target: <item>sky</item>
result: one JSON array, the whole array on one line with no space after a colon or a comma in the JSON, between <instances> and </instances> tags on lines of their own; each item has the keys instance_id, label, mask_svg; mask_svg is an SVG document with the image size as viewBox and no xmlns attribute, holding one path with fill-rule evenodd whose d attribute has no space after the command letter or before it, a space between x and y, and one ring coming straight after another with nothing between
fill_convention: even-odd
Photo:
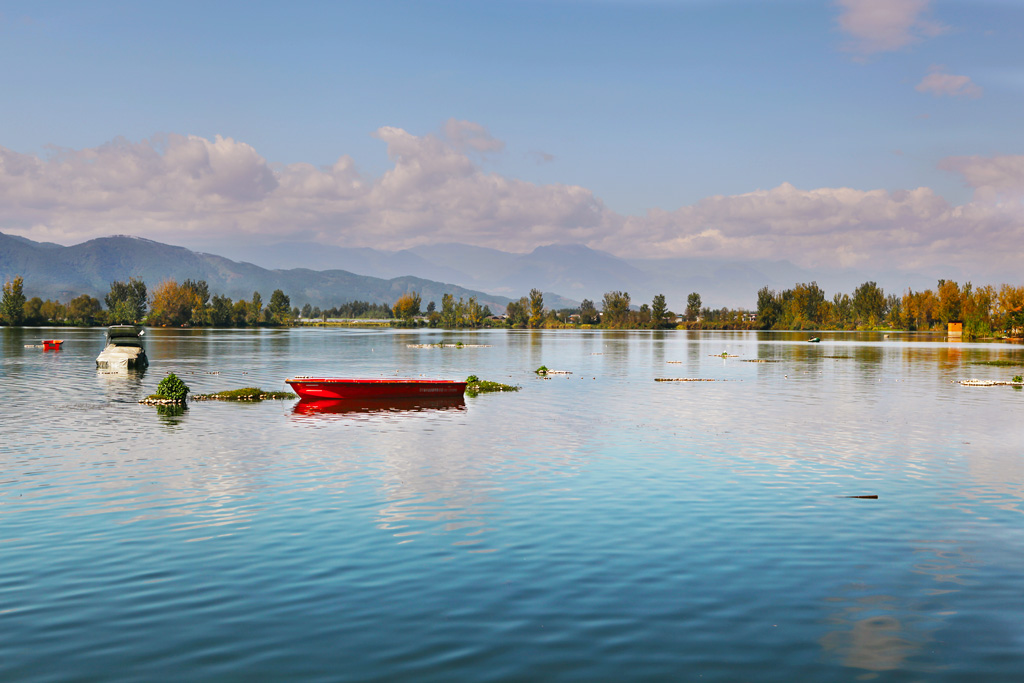
<instances>
[{"instance_id":1,"label":"sky","mask_svg":"<svg viewBox=\"0 0 1024 683\"><path fill-rule=\"evenodd\" d=\"M226 255L232 244L306 241L394 250L426 244L457 242L520 252L555 243L579 243L623 257L787 260L811 269L866 268L896 272L950 272L982 284L1020 277L1024 234L1024 2L1004 0L526 0L323 2L0 2L0 232L68 245L111 234L128 234Z\"/></svg>"}]
</instances>

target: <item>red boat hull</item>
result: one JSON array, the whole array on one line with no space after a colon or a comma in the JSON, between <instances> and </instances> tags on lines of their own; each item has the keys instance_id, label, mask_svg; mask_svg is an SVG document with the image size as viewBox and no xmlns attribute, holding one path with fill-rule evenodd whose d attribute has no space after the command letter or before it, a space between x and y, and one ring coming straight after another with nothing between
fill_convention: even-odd
<instances>
[{"instance_id":1,"label":"red boat hull","mask_svg":"<svg viewBox=\"0 0 1024 683\"><path fill-rule=\"evenodd\" d=\"M392 378L368 379L317 378L295 378L285 380L302 400L332 400L362 398L437 397L460 396L464 394L467 383L447 380Z\"/></svg>"}]
</instances>

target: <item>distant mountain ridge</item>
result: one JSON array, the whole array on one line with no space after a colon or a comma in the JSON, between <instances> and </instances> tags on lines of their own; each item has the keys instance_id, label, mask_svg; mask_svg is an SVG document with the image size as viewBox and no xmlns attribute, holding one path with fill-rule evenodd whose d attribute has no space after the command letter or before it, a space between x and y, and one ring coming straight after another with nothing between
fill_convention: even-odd
<instances>
[{"instance_id":1,"label":"distant mountain ridge","mask_svg":"<svg viewBox=\"0 0 1024 683\"><path fill-rule=\"evenodd\" d=\"M816 281L830 297L836 293L852 294L865 281L874 281L889 293L903 293L907 287L922 289L936 286L934 277L913 273L887 273L833 269L815 272L784 261L759 260L725 261L690 258L625 259L578 244L557 244L541 246L525 254L455 243L427 245L398 251L341 247L311 243L288 242L267 246L224 246L233 257L270 267L295 267L302 264L312 268L340 267L367 275L392 278L396 273L432 278L516 299L534 288L557 293L577 303L586 297L599 306L605 292L618 290L628 292L634 305L649 303L656 294L665 294L669 309L683 311L690 293L701 293L704 307L756 308L757 291L765 286L778 291L794 287L795 283ZM955 269L946 277L957 277Z\"/></svg>"},{"instance_id":2,"label":"distant mountain ridge","mask_svg":"<svg viewBox=\"0 0 1024 683\"><path fill-rule=\"evenodd\" d=\"M683 311L690 292L700 293L704 307L755 308L758 289L766 286L779 292L798 283L816 281L830 298L835 293L852 294L861 283L873 280L889 294L936 286L934 277L912 273L876 273L850 270L810 271L783 260L716 261L689 258L625 259L578 244L546 244L524 254L456 243L428 245L398 251L341 247L308 242L287 242L266 246L238 244L222 245L227 257L124 235L96 239L67 247L0 233L0 279L24 276L27 295L65 300L83 293L100 298L109 291L110 282L140 276L151 290L166 278L207 280L212 292L248 300L256 290L266 299L275 288L284 291L295 305L332 306L354 300L391 304L407 291L419 291L424 305L433 300L439 308L444 292L468 299L471 295L497 312L535 288L544 292L547 308L574 307L586 297L599 307L606 291L628 291L634 305L649 303L656 294L664 294L670 310ZM957 278L955 270L945 276Z\"/></svg>"},{"instance_id":3,"label":"distant mountain ridge","mask_svg":"<svg viewBox=\"0 0 1024 683\"><path fill-rule=\"evenodd\" d=\"M131 277L141 278L151 291L164 280L206 280L212 293L248 300L258 290L266 301L276 288L289 296L293 306L310 305L328 307L355 300L391 304L403 294L414 290L420 294L424 307L431 300L440 308L442 295L446 293L466 299L472 296L496 312L504 310L509 298L450 284L408 275L388 279L357 274L339 269L317 271L307 268L271 269L136 237L118 236L94 239L71 247L35 241L0 233L0 279L5 281L17 276L24 277L25 295L66 301L81 294L89 294L102 300L115 280L126 281ZM563 302L556 294L546 294L554 303Z\"/></svg>"}]
</instances>

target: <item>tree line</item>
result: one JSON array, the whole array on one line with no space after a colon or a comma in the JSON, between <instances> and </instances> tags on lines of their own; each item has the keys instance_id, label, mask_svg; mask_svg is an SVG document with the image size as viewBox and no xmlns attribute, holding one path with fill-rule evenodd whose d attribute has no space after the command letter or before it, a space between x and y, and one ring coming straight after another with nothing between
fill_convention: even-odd
<instances>
[{"instance_id":1,"label":"tree line","mask_svg":"<svg viewBox=\"0 0 1024 683\"><path fill-rule=\"evenodd\" d=\"M764 286L758 293L757 323L760 329L796 330L813 329L902 329L914 331L944 330L949 322L962 322L964 338L988 337L998 333L1011 333L1024 329L1024 288L1003 283L998 289L989 285L975 287L969 282L961 286L956 281L940 279L936 288L915 292L909 288L903 295L887 294L874 282L866 282L856 288L852 296L839 293L829 299L816 282L797 284L794 288L776 292Z\"/></svg>"},{"instance_id":2,"label":"tree line","mask_svg":"<svg viewBox=\"0 0 1024 683\"><path fill-rule=\"evenodd\" d=\"M141 323L159 326L193 326L242 327L264 325L289 325L300 311L291 308L290 299L281 289L274 290L266 307L259 292L254 292L252 299L234 301L229 297L210 293L208 283L203 280L186 280L180 284L174 280L166 280L150 293L142 279L129 278L128 282L114 281L103 302L84 293L66 303L38 297L25 298L23 277L18 276L4 283L0 309L0 318L7 325L34 325L57 324L84 326Z\"/></svg>"},{"instance_id":3,"label":"tree line","mask_svg":"<svg viewBox=\"0 0 1024 683\"><path fill-rule=\"evenodd\" d=\"M24 280L17 276L3 285L0 318L7 325L69 324L88 325L144 322L161 326L243 327L292 325L302 319L389 319L396 326L425 326L451 329L493 326L534 329L583 325L608 329L723 328L793 330L824 329L885 329L927 330L944 329L948 321L962 322L964 338L986 337L997 333L1020 334L1024 327L1024 287L1003 284L998 288L939 280L936 288L888 295L874 282L864 282L850 295L841 292L829 298L815 281L777 292L765 286L757 292L757 310L704 308L700 293L690 293L682 315L669 311L664 295L658 293L651 302L635 307L628 292L608 291L598 306L586 298L578 308L550 309L544 306L543 293L537 289L507 304L505 316L494 316L486 304L444 293L439 310L432 300L423 308L421 295L414 291L403 294L392 304L355 301L324 309L306 304L300 309L291 307L290 298L278 288L265 306L259 291L247 300L212 294L204 280L164 281L151 293L140 278L112 282L103 302L84 294L65 303L24 296Z\"/></svg>"}]
</instances>

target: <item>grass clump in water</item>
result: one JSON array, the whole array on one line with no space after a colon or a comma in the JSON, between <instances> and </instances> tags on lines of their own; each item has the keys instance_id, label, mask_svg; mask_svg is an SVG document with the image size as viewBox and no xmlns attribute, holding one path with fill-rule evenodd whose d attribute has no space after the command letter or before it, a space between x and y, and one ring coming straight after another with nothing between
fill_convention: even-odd
<instances>
[{"instance_id":1,"label":"grass clump in water","mask_svg":"<svg viewBox=\"0 0 1024 683\"><path fill-rule=\"evenodd\" d=\"M149 396L142 400L141 403L166 404L172 404L185 405L190 389L182 380L173 373L170 373L162 379L158 385L156 393Z\"/></svg>"},{"instance_id":2,"label":"grass clump in water","mask_svg":"<svg viewBox=\"0 0 1024 683\"><path fill-rule=\"evenodd\" d=\"M970 364L994 366L999 367L1012 367L1024 365L1024 361L1020 361L1000 359L999 360L981 361L975 361Z\"/></svg>"},{"instance_id":3,"label":"grass clump in water","mask_svg":"<svg viewBox=\"0 0 1024 683\"><path fill-rule=\"evenodd\" d=\"M467 396L474 397L482 393L509 392L519 391L520 387L512 385L503 384L496 382L479 379L476 375L470 375L466 381L467 384L465 393Z\"/></svg>"},{"instance_id":4,"label":"grass clump in water","mask_svg":"<svg viewBox=\"0 0 1024 683\"><path fill-rule=\"evenodd\" d=\"M287 400L296 398L296 395L290 392L278 392L266 391L257 387L245 387L240 389L228 390L210 394L203 394L193 395L193 400L213 400L236 401Z\"/></svg>"}]
</instances>

